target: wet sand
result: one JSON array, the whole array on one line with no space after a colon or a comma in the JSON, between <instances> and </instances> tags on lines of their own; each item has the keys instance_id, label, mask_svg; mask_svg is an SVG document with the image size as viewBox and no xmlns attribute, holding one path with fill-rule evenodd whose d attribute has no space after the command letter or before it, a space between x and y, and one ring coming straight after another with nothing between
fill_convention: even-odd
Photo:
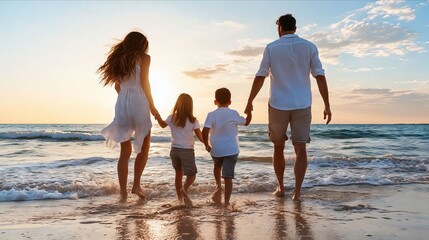
<instances>
[{"instance_id":1,"label":"wet sand","mask_svg":"<svg viewBox=\"0 0 429 240\"><path fill-rule=\"evenodd\" d=\"M0 203L0 239L247 239L398 239L426 239L429 234L429 185L423 184L395 186L362 186L320 187L303 190L304 203L294 203L289 196L285 198L277 198L268 193L252 193L246 194L233 192L231 206L227 209L210 203L208 195L200 196L190 195L194 203L194 207L186 207L176 202L174 198L160 199L150 199L141 202L131 195L126 203L119 203L116 196L99 197L74 200L53 200Z\"/></svg>"}]
</instances>

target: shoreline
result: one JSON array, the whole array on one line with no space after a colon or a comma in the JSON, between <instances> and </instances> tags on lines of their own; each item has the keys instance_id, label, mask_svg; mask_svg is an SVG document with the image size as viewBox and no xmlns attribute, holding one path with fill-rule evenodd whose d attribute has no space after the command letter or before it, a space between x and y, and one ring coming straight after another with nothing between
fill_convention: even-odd
<instances>
[{"instance_id":1,"label":"shoreline","mask_svg":"<svg viewBox=\"0 0 429 240\"><path fill-rule=\"evenodd\" d=\"M277 198L268 193L232 193L230 209L226 209L208 202L209 195L189 195L195 204L191 209L177 203L174 198L152 199L146 202L140 201L134 196L130 196L125 204L118 203L118 196L97 197L74 200L53 200L14 202L4 202L0 204L0 239L164 239L332 239L425 239L428 235L429 209L426 205L429 200L429 184L409 184L405 185L373 186L363 185L317 187L302 190L304 202L296 203L291 200L289 190L286 198Z\"/></svg>"}]
</instances>

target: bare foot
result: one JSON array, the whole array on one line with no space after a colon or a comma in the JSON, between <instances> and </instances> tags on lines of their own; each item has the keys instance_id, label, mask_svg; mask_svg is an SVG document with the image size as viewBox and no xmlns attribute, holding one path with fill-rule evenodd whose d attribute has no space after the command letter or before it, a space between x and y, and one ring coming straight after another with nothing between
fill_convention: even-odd
<instances>
[{"instance_id":1,"label":"bare foot","mask_svg":"<svg viewBox=\"0 0 429 240\"><path fill-rule=\"evenodd\" d=\"M146 199L145 198L145 196L142 190L143 189L134 189L130 192L134 194L135 194L142 200Z\"/></svg>"},{"instance_id":2,"label":"bare foot","mask_svg":"<svg viewBox=\"0 0 429 240\"><path fill-rule=\"evenodd\" d=\"M303 200L300 195L300 194L293 193L295 194L292 196L292 200L296 202L303 202Z\"/></svg>"},{"instance_id":3,"label":"bare foot","mask_svg":"<svg viewBox=\"0 0 429 240\"><path fill-rule=\"evenodd\" d=\"M122 203L126 203L127 201L127 194L121 194L119 202Z\"/></svg>"},{"instance_id":4,"label":"bare foot","mask_svg":"<svg viewBox=\"0 0 429 240\"><path fill-rule=\"evenodd\" d=\"M213 193L211 198L213 202L218 203L218 204L221 203L221 197L222 199L221 192L222 194L221 188L217 188L214 193Z\"/></svg>"},{"instance_id":5,"label":"bare foot","mask_svg":"<svg viewBox=\"0 0 429 240\"><path fill-rule=\"evenodd\" d=\"M277 197L283 197L285 196L285 192L283 188L282 190L280 187L277 187L276 192L275 190L272 194Z\"/></svg>"},{"instance_id":6,"label":"bare foot","mask_svg":"<svg viewBox=\"0 0 429 240\"><path fill-rule=\"evenodd\" d=\"M192 202L189 197L187 193L186 191L185 193L185 191L182 187L181 191L183 198L183 200L186 206L192 206Z\"/></svg>"}]
</instances>

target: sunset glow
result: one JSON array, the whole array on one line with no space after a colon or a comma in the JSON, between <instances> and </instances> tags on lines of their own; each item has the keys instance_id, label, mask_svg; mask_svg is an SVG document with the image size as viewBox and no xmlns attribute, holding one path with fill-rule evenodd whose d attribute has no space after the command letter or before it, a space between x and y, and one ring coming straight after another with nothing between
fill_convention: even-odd
<instances>
[{"instance_id":1,"label":"sunset glow","mask_svg":"<svg viewBox=\"0 0 429 240\"><path fill-rule=\"evenodd\" d=\"M183 1L163 2L151 1L61 2L1 1L0 6L0 27L2 35L0 42L0 89L0 123L108 123L113 117L116 94L113 88L101 86L96 70L104 61L110 47L130 31L138 30L147 35L150 43L149 52L152 58L150 77L155 103L163 116L169 114L178 95L183 92L189 93L194 99L194 111L200 120L204 120L206 114L214 108L213 95L216 88L227 87L231 90L233 103L231 107L243 114L244 109L254 76L258 69L264 47L270 42L278 38L275 22L281 14L292 13L297 19L297 34L315 43L318 47L329 85L333 117L332 123L429 123L429 70L427 66L429 42L429 1L423 1L251 1L220 2L214 1ZM269 78L255 101L254 123L266 123ZM323 123L322 104L316 85L313 80L313 123Z\"/></svg>"}]
</instances>

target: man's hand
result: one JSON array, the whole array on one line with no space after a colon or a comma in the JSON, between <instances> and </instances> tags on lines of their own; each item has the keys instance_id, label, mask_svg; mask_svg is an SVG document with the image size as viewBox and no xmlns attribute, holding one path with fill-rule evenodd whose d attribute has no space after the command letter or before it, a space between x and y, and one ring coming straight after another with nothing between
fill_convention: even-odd
<instances>
[{"instance_id":1,"label":"man's hand","mask_svg":"<svg viewBox=\"0 0 429 240\"><path fill-rule=\"evenodd\" d=\"M247 113L246 121L244 125L244 126L248 126L250 123L252 119L252 112L251 111Z\"/></svg>"},{"instance_id":2,"label":"man's hand","mask_svg":"<svg viewBox=\"0 0 429 240\"><path fill-rule=\"evenodd\" d=\"M252 110L253 112L253 105L250 101L249 104L248 102L245 110L244 113L248 115L250 114L251 115Z\"/></svg>"},{"instance_id":3,"label":"man's hand","mask_svg":"<svg viewBox=\"0 0 429 240\"><path fill-rule=\"evenodd\" d=\"M326 107L323 113L324 115L324 120L327 119L326 124L330 124L329 123L331 120L332 115L331 111L329 107Z\"/></svg>"}]
</instances>

